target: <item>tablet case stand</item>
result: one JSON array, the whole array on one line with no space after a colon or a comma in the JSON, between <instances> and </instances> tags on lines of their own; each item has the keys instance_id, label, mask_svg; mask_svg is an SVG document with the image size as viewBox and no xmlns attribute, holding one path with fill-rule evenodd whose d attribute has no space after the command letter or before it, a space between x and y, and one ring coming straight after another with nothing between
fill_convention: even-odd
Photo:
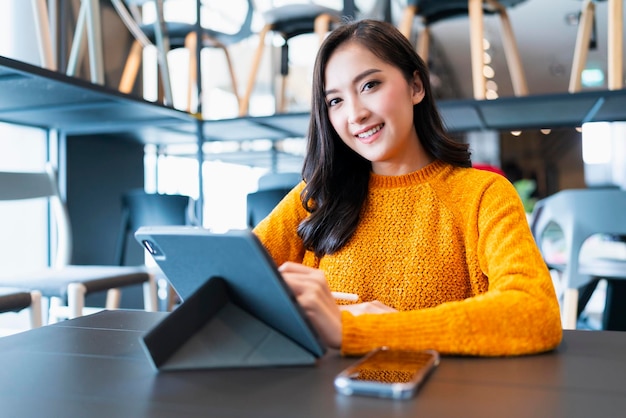
<instances>
[{"instance_id":1,"label":"tablet case stand","mask_svg":"<svg viewBox=\"0 0 626 418\"><path fill-rule=\"evenodd\" d=\"M315 356L295 342L278 332L247 312L236 303L225 280L214 276L144 336L142 342L155 368L159 370L179 370L250 367L301 365L310 365L316 362Z\"/></svg>"}]
</instances>

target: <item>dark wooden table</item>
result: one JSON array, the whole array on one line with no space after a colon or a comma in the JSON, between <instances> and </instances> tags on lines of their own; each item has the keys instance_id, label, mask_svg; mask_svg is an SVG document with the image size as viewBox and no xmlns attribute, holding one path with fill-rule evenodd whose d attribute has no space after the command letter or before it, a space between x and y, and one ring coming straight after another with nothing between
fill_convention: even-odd
<instances>
[{"instance_id":1,"label":"dark wooden table","mask_svg":"<svg viewBox=\"0 0 626 418\"><path fill-rule=\"evenodd\" d=\"M48 416L61 417L278 417L498 417L622 417L626 408L626 333L606 331L566 331L562 345L554 352L532 356L509 358L481 358L443 357L439 367L414 399L399 401L359 397L346 397L336 394L333 385L334 375L354 361L331 351L314 366L253 369L207 370L157 373L152 367L139 341L144 332L162 319L166 313L135 311L106 311L6 337L0 339L0 416L22 418Z\"/></svg>"}]
</instances>

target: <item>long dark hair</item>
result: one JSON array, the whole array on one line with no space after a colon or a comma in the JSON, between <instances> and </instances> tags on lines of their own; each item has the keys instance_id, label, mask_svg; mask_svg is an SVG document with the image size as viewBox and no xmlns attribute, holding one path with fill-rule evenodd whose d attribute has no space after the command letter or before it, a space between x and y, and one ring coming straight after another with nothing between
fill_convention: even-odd
<instances>
[{"instance_id":1,"label":"long dark hair","mask_svg":"<svg viewBox=\"0 0 626 418\"><path fill-rule=\"evenodd\" d=\"M311 116L309 128L307 149L302 172L306 185L301 195L302 203L311 215L299 225L298 232L306 247L319 257L336 252L346 244L356 230L367 195L371 163L346 146L331 125L325 98L325 73L329 59L339 46L348 42L355 42L365 47L380 59L400 69L408 82L412 82L416 70L424 87L425 96L422 101L414 106L414 124L418 137L427 153L435 158L456 166L471 167L470 155L467 144L458 143L447 136L430 87L428 68L409 42L392 24L368 19L342 25L329 34L321 46L314 65Z\"/></svg>"}]
</instances>

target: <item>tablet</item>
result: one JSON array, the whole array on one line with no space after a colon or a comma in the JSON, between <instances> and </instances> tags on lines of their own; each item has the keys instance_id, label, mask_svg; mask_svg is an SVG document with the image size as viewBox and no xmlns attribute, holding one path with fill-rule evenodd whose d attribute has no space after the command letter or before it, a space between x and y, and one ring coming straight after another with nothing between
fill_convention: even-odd
<instances>
[{"instance_id":1,"label":"tablet","mask_svg":"<svg viewBox=\"0 0 626 418\"><path fill-rule=\"evenodd\" d=\"M218 233L204 228L185 226L159 226L157 227L141 227L135 234L135 238L152 256L172 286L184 302L198 291L209 280L216 277L224 280L235 304L273 329L293 341L316 357L323 356L325 348L291 290L284 281L272 259L256 236L249 230L233 230Z\"/></svg>"}]
</instances>

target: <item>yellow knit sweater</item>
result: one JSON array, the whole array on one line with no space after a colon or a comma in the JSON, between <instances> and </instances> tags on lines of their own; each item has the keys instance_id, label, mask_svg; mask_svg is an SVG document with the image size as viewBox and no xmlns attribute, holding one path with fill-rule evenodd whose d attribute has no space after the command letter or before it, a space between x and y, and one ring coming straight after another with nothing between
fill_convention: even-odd
<instances>
[{"instance_id":1,"label":"yellow knit sweater","mask_svg":"<svg viewBox=\"0 0 626 418\"><path fill-rule=\"evenodd\" d=\"M299 183L285 198L254 230L277 264L293 261L324 270L331 290L358 294L361 302L377 300L400 311L396 313L354 315L342 311L342 354L359 355L382 345L408 349L435 349L445 354L497 356L534 353L553 349L560 343L562 335L559 308L550 276L529 229L520 199L509 181L500 175L475 169L457 168L436 160L419 171L405 175L390 177L372 174L366 206L358 228L346 246L334 254L317 259L311 251L306 251L296 231L299 223L307 215L298 197L304 185Z\"/></svg>"}]
</instances>

